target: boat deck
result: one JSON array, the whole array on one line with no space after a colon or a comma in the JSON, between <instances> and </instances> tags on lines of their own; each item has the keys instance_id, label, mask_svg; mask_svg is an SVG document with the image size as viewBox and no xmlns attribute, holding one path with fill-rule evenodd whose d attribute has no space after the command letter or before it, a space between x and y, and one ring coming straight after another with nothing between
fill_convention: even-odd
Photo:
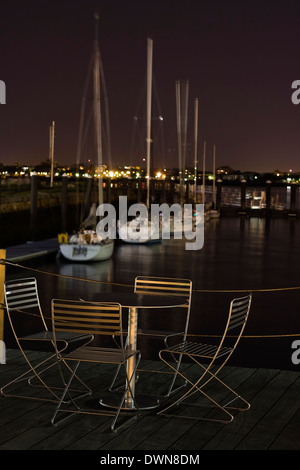
<instances>
[{"instance_id":1,"label":"boat deck","mask_svg":"<svg viewBox=\"0 0 300 470\"><path fill-rule=\"evenodd\" d=\"M109 451L111 456L115 450L123 455L130 451L146 451L166 453L170 451L176 454L182 452L186 454L201 450L300 450L300 377L298 372L255 368L242 368L228 366L221 371L228 384L232 384L251 404L251 410L237 414L233 422L226 425L214 422L158 416L154 410L143 411L139 418L115 434L110 431L111 418L104 416L75 415L57 427L51 425L50 420L54 407L53 403L18 398L0 397L0 450L97 450L102 453ZM163 370L163 363L151 361L144 361L144 366L150 373L141 372L137 386L140 393L162 394L170 375L151 372L156 366ZM111 381L114 371L111 366L82 365L80 377L84 379L93 389L100 385L105 390ZM18 350L7 350L7 363L1 365L0 387L24 370L24 360ZM37 388L28 387L33 397L40 393ZM36 360L43 353L31 352L32 358ZM195 372L193 364L187 364L191 373ZM18 389L24 386L19 383ZM96 397L101 395L95 391Z\"/></svg>"}]
</instances>

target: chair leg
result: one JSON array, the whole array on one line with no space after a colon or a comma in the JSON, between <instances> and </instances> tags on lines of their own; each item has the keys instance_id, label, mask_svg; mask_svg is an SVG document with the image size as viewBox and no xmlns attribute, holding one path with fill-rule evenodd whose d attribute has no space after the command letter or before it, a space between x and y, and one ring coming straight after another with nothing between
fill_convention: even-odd
<instances>
[{"instance_id":1,"label":"chair leg","mask_svg":"<svg viewBox=\"0 0 300 470\"><path fill-rule=\"evenodd\" d=\"M8 383L1 387L0 391L3 396L8 397L15 397L22 398L39 400L44 401L57 402L59 399L58 395L53 391L53 387L49 387L41 377L40 375L46 370L50 369L55 363L51 364L46 367L40 372L37 370L42 366L43 366L56 357L56 355L54 354L35 366L32 365L23 351L21 351L30 369L23 373ZM35 378L41 383L40 387L43 388L49 392L52 398L41 398L39 397L22 395L7 391L12 385L27 379L27 382L30 386L30 379Z\"/></svg>"},{"instance_id":2,"label":"chair leg","mask_svg":"<svg viewBox=\"0 0 300 470\"><path fill-rule=\"evenodd\" d=\"M138 365L140 361L141 355L138 355L136 362L135 368L130 378L128 377L126 367L126 363L123 364L126 376L126 384L125 389L123 394L116 414L111 425L111 430L115 433L119 431L119 429L127 424L131 421L135 419L140 415L140 411L137 402L136 402L134 394L132 393L131 384L133 377L136 372ZM120 425L116 428L115 426L119 416L121 413L122 407L125 401L126 395L128 389L134 402L136 413L128 419L122 424ZM130 414L132 414L132 411L129 411ZM121 363L120 366L121 368Z\"/></svg>"},{"instance_id":3,"label":"chair leg","mask_svg":"<svg viewBox=\"0 0 300 470\"><path fill-rule=\"evenodd\" d=\"M56 354L52 355L34 367L22 350L22 353L30 369L3 386L0 390L1 394L6 397L13 397L52 402L59 402L59 397L58 392L65 389L57 386L49 386L41 376L55 366L58 366L65 387L65 383L60 366L60 361L57 361ZM46 398L17 394L9 391L8 389L15 384L25 380L27 381L27 385L31 387L45 390L49 392L51 398ZM85 390L79 389L71 389L75 392L82 394L79 396L84 396L88 393L91 394L91 390L76 374L75 377L79 383L83 386ZM71 370L67 363L64 362L65 366L70 370ZM52 364L48 364L51 360L55 360ZM46 366L41 370L37 370L42 366ZM33 383L36 379L37 384Z\"/></svg>"},{"instance_id":4,"label":"chair leg","mask_svg":"<svg viewBox=\"0 0 300 470\"><path fill-rule=\"evenodd\" d=\"M178 360L172 353L172 356L177 364L176 370L174 374L170 385L166 393L161 396L168 397L172 394L177 392L181 389L187 385L187 381L185 380L183 384L178 386L175 388L173 388L176 380L178 376L178 372L181 366L182 355L181 355ZM116 387L114 387L122 365L118 365L114 376L110 386L109 389L111 391L116 391L121 390L119 389L123 387L123 385ZM125 344L125 348L129 347L128 346L128 335L126 338ZM167 348L168 347L167 338L166 339L165 337L164 342ZM150 372L162 373L161 371L157 370L153 371ZM137 375L136 379L136 383L137 382L139 377ZM140 371L147 371L144 369L140 369Z\"/></svg>"},{"instance_id":5,"label":"chair leg","mask_svg":"<svg viewBox=\"0 0 300 470\"><path fill-rule=\"evenodd\" d=\"M250 408L250 404L220 379L210 371L211 364L206 368L193 357L192 358L204 371L200 377L196 382L191 382L188 378L183 376L181 372L178 372L184 379L188 381L191 386L187 392L177 399L177 400L158 412L157 414L171 417L188 418L200 420L215 421L227 424L232 421L233 421L234 417L228 410L234 410L245 411ZM221 419L203 418L195 416L170 414L167 411L183 402L197 392L198 392L207 398L212 404L210 405L191 403L183 403L187 406L205 407L213 407L218 409L227 415L227 419ZM209 395L203 391L203 387L207 385L212 379L216 380L228 390L236 396L225 405L222 405L216 401ZM247 405L244 408L228 406L234 401L240 399ZM165 360L160 353L160 357L170 368L175 369L173 365ZM209 377L204 383L200 384L208 373ZM217 373L221 370L222 366L218 368Z\"/></svg>"},{"instance_id":6,"label":"chair leg","mask_svg":"<svg viewBox=\"0 0 300 470\"><path fill-rule=\"evenodd\" d=\"M67 393L69 394L69 388L79 366L80 362L77 362L72 372L64 390L58 403L56 407L53 415L51 419L51 423L55 426L64 421L69 417L73 415L76 411L73 412L69 411L70 415L64 418L59 421L55 422L56 417L63 403L65 402L64 399ZM69 395L73 404L77 407L75 408L80 409L75 403L71 396ZM69 410L61 410L66 412Z\"/></svg>"},{"instance_id":7,"label":"chair leg","mask_svg":"<svg viewBox=\"0 0 300 470\"><path fill-rule=\"evenodd\" d=\"M206 381L206 382L202 384L200 388L202 388L207 385L210 381L210 380L214 379L236 397L232 398L226 405L223 405L223 408L229 407L228 405L232 403L236 400L239 399L245 403L246 407L231 407L229 408L241 411L246 411L251 408L249 407L251 406L245 399L218 377L220 370L224 367L225 363L225 362L219 367L215 373L214 373L210 370L210 366L205 368L199 361L193 360L200 366L201 366L204 371L204 373L200 379L201 380L203 379L204 375L208 374L210 376Z\"/></svg>"},{"instance_id":8,"label":"chair leg","mask_svg":"<svg viewBox=\"0 0 300 470\"><path fill-rule=\"evenodd\" d=\"M92 391L77 375L78 374L74 374L73 380L75 379L84 387L85 391L81 389L76 389L70 388L69 391L73 393L74 392L78 393L80 394L76 396L76 400L87 395L91 395ZM66 386L66 383L64 375L62 369L61 365L63 364L69 371L71 374L72 370L66 361L62 360L61 361L57 361L58 368L59 370L63 385ZM51 387L59 390L63 390L63 388L61 387Z\"/></svg>"},{"instance_id":9,"label":"chair leg","mask_svg":"<svg viewBox=\"0 0 300 470\"><path fill-rule=\"evenodd\" d=\"M121 369L121 365L120 363L117 367L115 374L111 383L109 387L109 391L117 391L124 387L123 386L123 385L116 387L114 387L116 381ZM128 336L127 336L125 341L124 348L127 349L128 347ZM113 339L117 345L119 348L119 346L115 338L113 336Z\"/></svg>"},{"instance_id":10,"label":"chair leg","mask_svg":"<svg viewBox=\"0 0 300 470\"><path fill-rule=\"evenodd\" d=\"M177 364L176 371L173 375L173 377L168 389L166 393L161 396L168 397L172 394L175 393L187 385L187 381L185 380L183 384L178 386L175 388L173 388L176 380L177 379L179 370L181 366L182 354L178 360L174 357L174 360ZM115 383L120 372L121 366L122 365L118 365L117 369L114 376L110 386L109 389L111 391L116 391L123 387L123 385L116 387L114 387ZM159 373L163 373L162 371L156 370L152 371L151 369L151 372ZM147 372L147 370L145 369L140 369L137 371L142 371ZM139 377L140 376L136 376L136 382L138 381ZM128 337L125 344L127 345Z\"/></svg>"},{"instance_id":11,"label":"chair leg","mask_svg":"<svg viewBox=\"0 0 300 470\"><path fill-rule=\"evenodd\" d=\"M115 391L119 389L121 387L118 387L114 388L115 383L120 371L121 365L118 365L114 376L112 381L109 387L109 391Z\"/></svg>"},{"instance_id":12,"label":"chair leg","mask_svg":"<svg viewBox=\"0 0 300 470\"><path fill-rule=\"evenodd\" d=\"M177 363L176 370L174 373L173 378L170 385L168 390L166 394L164 394L164 397L168 397L172 394L176 393L177 392L188 384L187 380L185 378L183 384L178 386L175 388L173 388L175 384L175 382L178 377L179 376L183 377L183 374L180 374L181 368L182 354L180 357L176 362Z\"/></svg>"},{"instance_id":13,"label":"chair leg","mask_svg":"<svg viewBox=\"0 0 300 470\"><path fill-rule=\"evenodd\" d=\"M217 376L214 374L212 374L215 380L216 380L221 384L230 392L234 395L235 395L233 399L229 400L225 405L222 406L225 408L229 408L234 409L240 411L245 411L249 410L251 406L249 402L246 401L243 397L230 387L223 381ZM247 406L243 407L230 407L228 406L236 400L240 400Z\"/></svg>"},{"instance_id":14,"label":"chair leg","mask_svg":"<svg viewBox=\"0 0 300 470\"><path fill-rule=\"evenodd\" d=\"M130 378L127 376L126 363L123 364L125 369L126 379L126 384L119 403L116 407L116 411L112 410L87 410L79 407L76 402L79 397L73 398L70 393L70 387L80 363L81 362L77 362L72 372L51 419L52 425L56 426L75 414L81 413L82 414L89 414L107 416L113 416L113 420L111 424L111 429L115 434L121 428L137 417L140 413L140 411L131 388L131 383L140 359L140 354L137 359L135 368ZM124 410L123 406L125 401L127 391L129 391L134 402L135 408L132 410ZM129 415L129 418L125 420L122 424L116 426L118 420L121 414L124 415ZM61 405L72 402L76 409L63 409ZM56 419L58 412L63 412L68 413L68 416L59 420ZM68 393L70 400L67 402L66 396Z\"/></svg>"}]
</instances>

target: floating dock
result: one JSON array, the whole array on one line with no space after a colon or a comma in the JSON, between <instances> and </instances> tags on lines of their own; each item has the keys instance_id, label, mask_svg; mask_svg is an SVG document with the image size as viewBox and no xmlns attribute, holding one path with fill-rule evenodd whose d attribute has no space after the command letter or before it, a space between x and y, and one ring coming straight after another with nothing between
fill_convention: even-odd
<instances>
[{"instance_id":1,"label":"floating dock","mask_svg":"<svg viewBox=\"0 0 300 470\"><path fill-rule=\"evenodd\" d=\"M13 262L20 262L39 257L57 253L59 246L58 242L57 237L45 240L30 242L6 248L6 260Z\"/></svg>"}]
</instances>

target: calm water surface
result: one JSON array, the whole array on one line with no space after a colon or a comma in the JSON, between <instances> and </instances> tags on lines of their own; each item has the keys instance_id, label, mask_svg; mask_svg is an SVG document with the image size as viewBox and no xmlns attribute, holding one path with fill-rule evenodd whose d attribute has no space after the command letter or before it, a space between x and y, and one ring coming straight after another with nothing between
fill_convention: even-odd
<instances>
[{"instance_id":1,"label":"calm water surface","mask_svg":"<svg viewBox=\"0 0 300 470\"><path fill-rule=\"evenodd\" d=\"M185 251L185 240L164 240L158 244L143 246L118 243L112 260L97 263L81 264L69 263L58 257L49 261L27 265L47 272L100 282L87 282L62 278L15 268L7 268L7 278L37 276L42 303L45 314L50 315L50 303L52 298L57 297L94 300L98 298L101 291L118 289L131 290L136 275L151 275L190 278L193 282L193 295L190 328L190 333L202 336L200 340L211 341L207 336L221 334L228 311L229 303L232 298L245 294L241 290L253 290L253 301L249 319L245 332L246 336L257 336L280 335L280 338L248 338L243 339L238 350L233 358L232 363L247 366L300 370L300 365L293 365L291 358L293 350L290 346L300 332L299 311L299 290L285 291L281 288L300 286L299 274L300 252L300 221L292 219L275 219L269 220L258 218L247 219L235 217L209 221L205 226L205 236L204 247L198 251ZM144 354L155 357L156 352L146 344ZM257 292L265 289L277 289L271 292ZM204 292L212 289L216 292ZM292 335L286 338L281 335Z\"/></svg>"}]
</instances>

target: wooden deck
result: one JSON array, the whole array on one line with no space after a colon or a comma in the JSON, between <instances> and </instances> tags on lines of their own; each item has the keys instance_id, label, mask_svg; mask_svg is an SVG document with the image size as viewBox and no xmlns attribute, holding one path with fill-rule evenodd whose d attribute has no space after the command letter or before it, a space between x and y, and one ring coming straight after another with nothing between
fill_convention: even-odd
<instances>
[{"instance_id":1,"label":"wooden deck","mask_svg":"<svg viewBox=\"0 0 300 470\"><path fill-rule=\"evenodd\" d=\"M50 420L54 407L53 403L25 399L6 397L0 397L0 450L97 450L103 452L123 451L123 456L129 451L159 451L181 453L196 452L200 450L231 450L235 449L262 450L300 450L300 378L297 372L287 371L231 367L227 366L223 371L227 383L238 387L239 391L251 404L251 410L237 414L234 421L227 425L216 423L178 418L168 418L156 415L156 411L143 411L139 419L124 428L116 435L110 431L110 418L103 416L76 415L57 427L51 426ZM82 366L81 377L92 387L100 384L105 389L112 379L113 368L94 365ZM7 355L7 363L0 365L1 374L0 379L1 386L12 378L24 371L24 361L18 350L8 350ZM147 373L141 372L138 384L138 392L160 394L169 378L168 374ZM151 369L155 366L163 369L163 364L145 361L144 367ZM37 388L28 387L33 397L39 392ZM195 372L192 365L187 365L190 369L191 373ZM36 358L38 353L31 353Z\"/></svg>"}]
</instances>

